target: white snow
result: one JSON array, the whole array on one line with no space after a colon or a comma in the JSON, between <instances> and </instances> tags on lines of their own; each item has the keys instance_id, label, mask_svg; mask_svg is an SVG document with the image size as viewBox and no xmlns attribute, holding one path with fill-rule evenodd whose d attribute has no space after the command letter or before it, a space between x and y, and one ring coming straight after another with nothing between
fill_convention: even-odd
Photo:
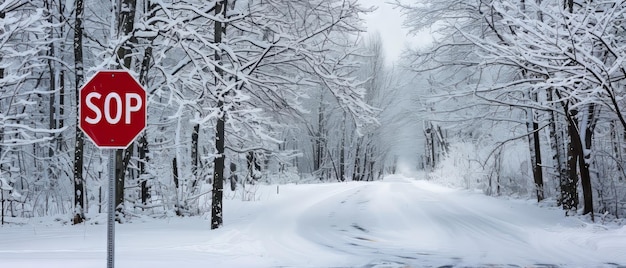
<instances>
[{"instance_id":1,"label":"white snow","mask_svg":"<svg viewBox=\"0 0 626 268\"><path fill-rule=\"evenodd\" d=\"M140 221L116 226L116 267L164 267L381 267L504 267L618 267L626 264L626 227L611 227L583 222L577 218L566 218L558 208L541 208L530 201L496 199L479 193L447 188L430 183L400 176L389 176L384 181L299 185L281 185L278 194L276 185L259 187L254 203L230 199L224 202L224 228L209 230L209 220L200 218L176 218ZM0 227L0 267L64 267L106 267L106 231L104 215L97 215L100 225L65 226L49 221L28 223L22 226L8 225Z\"/></svg>"}]
</instances>

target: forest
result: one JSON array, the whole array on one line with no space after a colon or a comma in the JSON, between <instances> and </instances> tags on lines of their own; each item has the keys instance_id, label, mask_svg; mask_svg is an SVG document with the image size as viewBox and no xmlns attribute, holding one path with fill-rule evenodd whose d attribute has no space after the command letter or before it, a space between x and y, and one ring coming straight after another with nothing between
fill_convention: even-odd
<instances>
[{"instance_id":1,"label":"forest","mask_svg":"<svg viewBox=\"0 0 626 268\"><path fill-rule=\"evenodd\" d=\"M481 190L485 195L526 197L562 209L566 215L583 215L591 220L626 217L626 89L626 4L622 1L460 0L395 0L394 5L403 12L405 25L411 32L430 31L434 41L426 47L407 48L399 62L386 65L381 36L367 34L362 16L375 10L354 0L69 0L6 0L0 4L0 194L3 226L25 219L58 215L69 224L81 224L92 215L105 212L109 169L109 152L94 146L78 127L78 91L98 70L127 70L143 85L148 96L148 126L128 148L114 151L117 222L124 223L142 215L157 218L210 215L211 230L223 226L223 198L256 201L255 191L261 184L314 183L381 180L385 175L417 170L426 170L427 179L453 187Z\"/></svg>"}]
</instances>

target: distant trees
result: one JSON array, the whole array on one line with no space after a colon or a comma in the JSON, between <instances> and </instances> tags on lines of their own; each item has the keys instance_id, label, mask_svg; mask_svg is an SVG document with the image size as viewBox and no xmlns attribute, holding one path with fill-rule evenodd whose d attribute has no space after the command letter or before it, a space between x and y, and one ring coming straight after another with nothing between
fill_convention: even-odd
<instances>
[{"instance_id":1,"label":"distant trees","mask_svg":"<svg viewBox=\"0 0 626 268\"><path fill-rule=\"evenodd\" d=\"M344 76L356 75L353 83L361 89L366 103L369 107L377 107L369 112L376 119L364 127L360 125L360 120L348 111L342 108L342 104L329 91L320 91L304 104L304 108L310 110L309 114L298 111L297 115L300 120L296 121L301 127L283 134L286 146L302 150L304 154L295 158L292 164L303 172L311 172L315 180L356 181L370 181L379 179L394 166L393 144L395 140L389 138L394 131L389 122L394 122L393 115L397 114L394 105L396 100L397 86L384 62L381 36L373 35L360 39L346 39L346 46L353 46L349 53L337 51L340 60L332 62L328 69ZM325 83L319 85L312 85L312 88L333 86Z\"/></svg>"},{"instance_id":2,"label":"distant trees","mask_svg":"<svg viewBox=\"0 0 626 268\"><path fill-rule=\"evenodd\" d=\"M55 116L57 111L47 106L56 104L57 89L52 87L56 74L49 72L51 65L57 65L54 58L49 55L48 49L51 45L53 26L48 20L44 2L5 1L0 6L0 169L3 224L5 211L9 211L11 216L32 216L35 212L32 208L32 202L43 201L48 209L64 212L65 205L55 196L51 195L58 187L57 176L61 176L55 169L56 163L50 163L54 158L50 152L59 149L51 144L56 141L55 136L63 130L63 126L58 125ZM39 190L37 196L33 195L35 189Z\"/></svg>"},{"instance_id":3,"label":"distant trees","mask_svg":"<svg viewBox=\"0 0 626 268\"><path fill-rule=\"evenodd\" d=\"M476 102L459 103L461 112L479 106L495 112L504 109L519 109L511 119L498 118L501 125L507 122L527 122L526 131L515 131L512 138L499 138L500 142L528 136L531 165L537 197L539 201L553 189L545 189L542 175L546 172L556 180L558 199L565 210L576 210L578 206L578 188L582 189L583 214L593 214L595 205L600 204L602 213L612 205L617 216L626 212L617 209L618 203L623 202L617 193L624 191L623 174L616 166L624 166L622 152L608 142L625 130L622 96L625 73L623 65L624 43L623 32L625 7L617 2L569 1L564 5L547 1L482 1L467 5L446 3L452 7L465 7L461 9L437 9L443 4L436 1L432 6L403 5L412 14L409 20L416 28L436 24L438 42L430 52L421 56L425 59L442 59L467 48L472 56L437 62L429 65L449 73L459 72L458 66L468 67L472 75L464 76L454 90L438 95L454 98L471 95ZM417 19L416 15L428 13L424 19ZM609 151L616 156L611 159L605 157ZM602 202L594 202L594 196L603 198ZM507 135L504 133L489 133L493 135ZM485 124L485 120L473 122Z\"/></svg>"}]
</instances>

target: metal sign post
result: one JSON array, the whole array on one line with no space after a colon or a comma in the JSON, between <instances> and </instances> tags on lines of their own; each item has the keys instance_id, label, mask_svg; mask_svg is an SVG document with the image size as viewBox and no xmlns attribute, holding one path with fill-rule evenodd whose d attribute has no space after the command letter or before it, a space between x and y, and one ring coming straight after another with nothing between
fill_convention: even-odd
<instances>
[{"instance_id":1,"label":"metal sign post","mask_svg":"<svg viewBox=\"0 0 626 268\"><path fill-rule=\"evenodd\" d=\"M115 181L115 149L109 149L109 161L108 166L109 171L109 176L108 203L108 208L107 231L107 268L114 268L115 228L115 218L116 214L115 197L116 184Z\"/></svg>"}]
</instances>

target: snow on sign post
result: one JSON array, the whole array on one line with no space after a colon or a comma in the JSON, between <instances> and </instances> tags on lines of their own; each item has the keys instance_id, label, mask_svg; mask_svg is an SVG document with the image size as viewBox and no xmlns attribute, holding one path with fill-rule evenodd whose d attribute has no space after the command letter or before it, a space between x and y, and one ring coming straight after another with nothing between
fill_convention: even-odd
<instances>
[{"instance_id":1,"label":"snow on sign post","mask_svg":"<svg viewBox=\"0 0 626 268\"><path fill-rule=\"evenodd\" d=\"M115 173L116 167L115 154L115 149L126 149L146 127L147 117L147 105L145 89L137 82L131 74L126 71L107 70L97 72L79 91L79 127L93 142L97 146L102 149L110 149L109 174L109 185L107 235L107 268L114 268L115 214Z\"/></svg>"}]
</instances>

